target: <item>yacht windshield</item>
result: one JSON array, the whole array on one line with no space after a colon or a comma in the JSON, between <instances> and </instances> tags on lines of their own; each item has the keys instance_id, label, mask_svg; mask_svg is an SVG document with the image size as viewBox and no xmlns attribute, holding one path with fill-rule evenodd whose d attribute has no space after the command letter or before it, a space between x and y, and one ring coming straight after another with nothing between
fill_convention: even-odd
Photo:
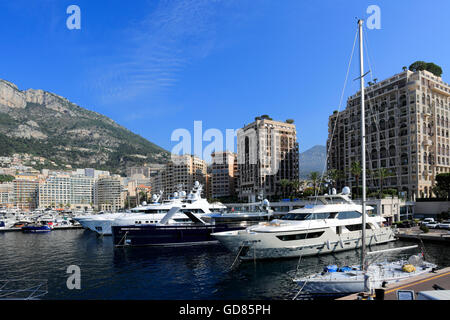
<instances>
[{"instance_id":1,"label":"yacht windshield","mask_svg":"<svg viewBox=\"0 0 450 320\"><path fill-rule=\"evenodd\" d=\"M311 220L328 219L330 215L330 213L288 213L281 218L281 220Z\"/></svg>"}]
</instances>

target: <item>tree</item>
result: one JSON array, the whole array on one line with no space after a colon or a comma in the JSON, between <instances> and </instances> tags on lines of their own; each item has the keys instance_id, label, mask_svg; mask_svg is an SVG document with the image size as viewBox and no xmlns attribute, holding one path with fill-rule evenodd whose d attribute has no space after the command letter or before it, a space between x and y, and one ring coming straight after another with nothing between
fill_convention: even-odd
<instances>
[{"instance_id":1,"label":"tree","mask_svg":"<svg viewBox=\"0 0 450 320\"><path fill-rule=\"evenodd\" d=\"M418 71L422 71L424 70L428 71L432 73L436 76L441 77L441 76L443 72L441 67L431 62L428 63L423 61L416 61L409 66L409 70L414 72Z\"/></svg>"},{"instance_id":2,"label":"tree","mask_svg":"<svg viewBox=\"0 0 450 320\"><path fill-rule=\"evenodd\" d=\"M311 182L312 180L314 193L316 196L317 184L319 180L319 176L320 178L319 172L311 172L309 176L309 180L310 178Z\"/></svg>"},{"instance_id":3,"label":"tree","mask_svg":"<svg viewBox=\"0 0 450 320\"><path fill-rule=\"evenodd\" d=\"M392 176L392 172L389 170L385 168L381 168L376 171L376 177L378 177L380 182L380 198L382 198L383 194L383 188L384 180L388 177Z\"/></svg>"},{"instance_id":4,"label":"tree","mask_svg":"<svg viewBox=\"0 0 450 320\"><path fill-rule=\"evenodd\" d=\"M327 176L331 181L333 186L337 188L338 182L342 179L344 175L343 175L342 171L336 169L332 169L327 172Z\"/></svg>"},{"instance_id":5,"label":"tree","mask_svg":"<svg viewBox=\"0 0 450 320\"><path fill-rule=\"evenodd\" d=\"M294 196L297 196L299 192L300 185L300 181L298 180L294 180L290 182L290 185L293 192Z\"/></svg>"},{"instance_id":6,"label":"tree","mask_svg":"<svg viewBox=\"0 0 450 320\"><path fill-rule=\"evenodd\" d=\"M286 197L286 190L290 183L291 182L287 179L282 179L280 182L280 184L283 190L283 197Z\"/></svg>"},{"instance_id":7,"label":"tree","mask_svg":"<svg viewBox=\"0 0 450 320\"><path fill-rule=\"evenodd\" d=\"M448 199L450 194L450 173L441 173L437 175L436 174L435 182L435 186L434 190L436 190L436 192L435 193Z\"/></svg>"},{"instance_id":8,"label":"tree","mask_svg":"<svg viewBox=\"0 0 450 320\"><path fill-rule=\"evenodd\" d=\"M356 197L357 199L359 188L359 179L362 173L362 168L359 162L358 161L351 163L351 170L350 168L351 174L355 177L356 185L356 190L357 190L355 199Z\"/></svg>"}]
</instances>

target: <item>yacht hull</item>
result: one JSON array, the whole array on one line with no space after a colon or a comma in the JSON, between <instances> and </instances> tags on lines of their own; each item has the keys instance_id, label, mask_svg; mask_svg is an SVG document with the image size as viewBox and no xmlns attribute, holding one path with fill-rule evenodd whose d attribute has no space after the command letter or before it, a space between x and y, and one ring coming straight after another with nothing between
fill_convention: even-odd
<instances>
[{"instance_id":1,"label":"yacht hull","mask_svg":"<svg viewBox=\"0 0 450 320\"><path fill-rule=\"evenodd\" d=\"M299 232L271 233L255 233L244 231L233 231L212 235L218 240L227 248L232 252L239 255L240 259L244 260L263 259L290 258L302 256L308 256L333 253L343 251L356 249L361 247L362 239L361 231L351 232L340 236L324 228L322 237L309 239L286 241L279 239L285 236L292 236ZM393 231L387 227L366 231L366 243L368 246L382 244L396 240Z\"/></svg>"},{"instance_id":2,"label":"yacht hull","mask_svg":"<svg viewBox=\"0 0 450 320\"><path fill-rule=\"evenodd\" d=\"M113 242L115 246L174 246L198 244L214 243L218 241L210 235L216 232L223 232L242 228L225 225L155 225L131 226L112 226L112 230Z\"/></svg>"}]
</instances>

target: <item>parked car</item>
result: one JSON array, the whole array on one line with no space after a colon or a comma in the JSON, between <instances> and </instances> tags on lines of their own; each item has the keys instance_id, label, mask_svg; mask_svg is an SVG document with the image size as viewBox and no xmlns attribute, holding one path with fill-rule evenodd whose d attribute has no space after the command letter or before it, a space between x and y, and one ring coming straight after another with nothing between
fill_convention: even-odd
<instances>
[{"instance_id":1,"label":"parked car","mask_svg":"<svg viewBox=\"0 0 450 320\"><path fill-rule=\"evenodd\" d=\"M433 221L435 222L431 222L425 223L426 226L431 229L434 229L438 228L439 224L440 223Z\"/></svg>"},{"instance_id":2,"label":"parked car","mask_svg":"<svg viewBox=\"0 0 450 320\"><path fill-rule=\"evenodd\" d=\"M438 228L443 229L450 229L450 220L445 220L447 221L444 221L438 224Z\"/></svg>"},{"instance_id":3,"label":"parked car","mask_svg":"<svg viewBox=\"0 0 450 320\"><path fill-rule=\"evenodd\" d=\"M435 222L434 218L426 218L421 221L421 225L426 225L428 223Z\"/></svg>"}]
</instances>

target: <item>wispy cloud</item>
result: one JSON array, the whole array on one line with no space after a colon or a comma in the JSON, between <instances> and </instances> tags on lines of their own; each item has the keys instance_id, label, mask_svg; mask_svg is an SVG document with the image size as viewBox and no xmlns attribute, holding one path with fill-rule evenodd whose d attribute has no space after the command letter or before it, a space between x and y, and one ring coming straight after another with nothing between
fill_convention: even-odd
<instances>
[{"instance_id":1,"label":"wispy cloud","mask_svg":"<svg viewBox=\"0 0 450 320\"><path fill-rule=\"evenodd\" d=\"M176 1L160 1L143 20L128 27L123 31L123 36L128 38L126 48L121 48L121 54L115 58L115 62L107 66L103 65L91 71L93 75L89 84L89 88L98 92L103 103L107 103L111 101L127 101L143 93L150 94L160 93L175 85L179 80L180 74L189 63L196 59L207 57L215 47L217 27L217 14L223 7L222 1L216 0L180 0Z\"/></svg>"}]
</instances>

